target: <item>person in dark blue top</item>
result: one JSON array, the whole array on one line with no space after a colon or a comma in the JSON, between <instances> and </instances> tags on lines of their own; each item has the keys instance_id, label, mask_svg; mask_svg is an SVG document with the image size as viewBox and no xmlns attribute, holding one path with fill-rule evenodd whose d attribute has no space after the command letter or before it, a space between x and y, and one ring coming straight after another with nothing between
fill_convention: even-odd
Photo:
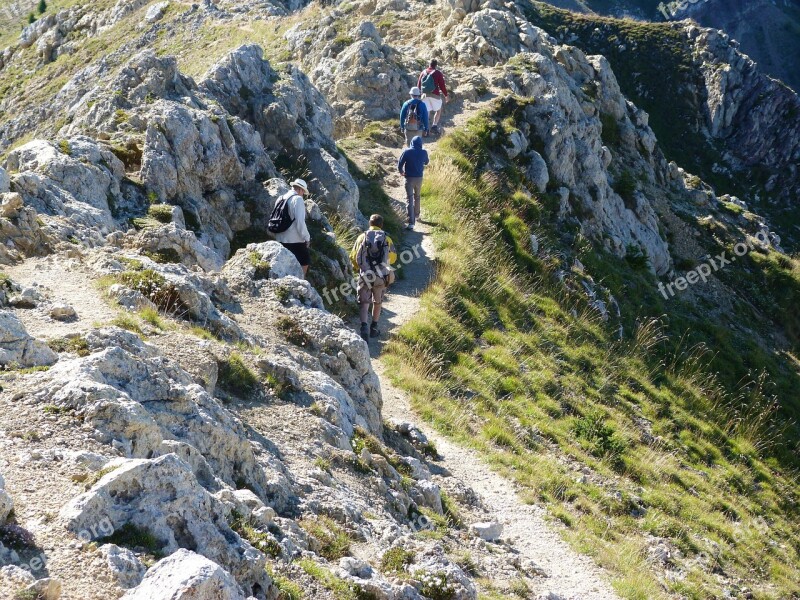
<instances>
[{"instance_id":1,"label":"person in dark blue top","mask_svg":"<svg viewBox=\"0 0 800 600\"><path fill-rule=\"evenodd\" d=\"M403 104L400 114L400 123L401 131L405 137L405 146L408 147L412 138L422 132L427 136L429 131L428 111L427 107L421 98L421 92L419 88L413 87L410 91L411 98Z\"/></svg>"},{"instance_id":2,"label":"person in dark blue top","mask_svg":"<svg viewBox=\"0 0 800 600\"><path fill-rule=\"evenodd\" d=\"M413 230L416 220L420 216L421 198L421 189L425 167L429 162L428 152L423 149L422 138L417 135L412 138L410 147L404 150L398 161L398 170L406 179L405 187L408 201L408 220L407 229Z\"/></svg>"}]
</instances>

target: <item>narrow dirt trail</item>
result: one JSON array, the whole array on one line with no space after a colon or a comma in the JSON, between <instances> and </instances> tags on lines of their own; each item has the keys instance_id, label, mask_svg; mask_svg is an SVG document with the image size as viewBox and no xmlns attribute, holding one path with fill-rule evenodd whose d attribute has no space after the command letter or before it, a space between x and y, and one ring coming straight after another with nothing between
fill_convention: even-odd
<instances>
[{"instance_id":1,"label":"narrow dirt trail","mask_svg":"<svg viewBox=\"0 0 800 600\"><path fill-rule=\"evenodd\" d=\"M371 341L370 345L374 368L380 379L384 403L383 408L384 417L415 421L436 446L441 456L437 466L473 489L481 496L484 505L504 527L503 539L512 545L521 556L533 562L546 576L536 577L530 598L554 600L606 600L619 598L608 583L608 577L590 558L576 553L560 537L556 529L545 518L545 509L522 502L513 483L492 470L475 451L456 445L414 416L408 395L390 382L386 366L380 358L382 348L393 332L419 312L421 295L435 276L435 249L431 236L433 227L429 222L418 223L414 231L407 232L399 251L409 250L415 258L402 267L403 277L394 284L383 305L382 326L383 334L380 341ZM450 129L461 126L483 106L485 102L461 107L455 118L443 115L444 126ZM405 194L402 177L396 174L387 178L385 190L399 207L405 207ZM437 141L424 145L430 153L436 153ZM421 217L425 220L425 203L423 198Z\"/></svg>"}]
</instances>

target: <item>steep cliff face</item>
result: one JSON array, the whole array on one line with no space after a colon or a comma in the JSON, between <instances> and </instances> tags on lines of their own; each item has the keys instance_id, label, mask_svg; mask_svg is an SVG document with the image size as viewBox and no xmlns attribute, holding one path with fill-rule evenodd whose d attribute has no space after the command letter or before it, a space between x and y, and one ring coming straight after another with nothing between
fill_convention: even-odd
<instances>
[{"instance_id":1,"label":"steep cliff face","mask_svg":"<svg viewBox=\"0 0 800 600\"><path fill-rule=\"evenodd\" d=\"M785 82L796 91L800 88L800 46L797 39L800 28L800 5L794 0L699 0L684 2L665 0L550 0L549 4L562 8L608 16L633 18L658 22L692 19L702 26L723 31L741 44L742 51L756 62L762 72Z\"/></svg>"},{"instance_id":2,"label":"steep cliff face","mask_svg":"<svg viewBox=\"0 0 800 600\"><path fill-rule=\"evenodd\" d=\"M713 185L718 193L728 193L755 207L773 221L789 249L797 247L798 233L795 207L799 184L797 166L800 150L798 143L800 99L791 89L763 74L752 60L740 51L738 43L724 33L698 27L690 22L661 24L586 17L552 9L541 3L533 3L528 11L532 20L562 40L574 43L586 51L601 53L608 58L626 95L652 115L651 124L666 155Z\"/></svg>"}]
</instances>

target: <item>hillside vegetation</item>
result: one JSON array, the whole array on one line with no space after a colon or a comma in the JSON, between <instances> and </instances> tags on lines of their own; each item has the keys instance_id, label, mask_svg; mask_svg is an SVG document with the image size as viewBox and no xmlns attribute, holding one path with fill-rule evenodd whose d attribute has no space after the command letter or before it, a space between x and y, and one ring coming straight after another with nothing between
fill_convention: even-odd
<instances>
[{"instance_id":1,"label":"hillside vegetation","mask_svg":"<svg viewBox=\"0 0 800 600\"><path fill-rule=\"evenodd\" d=\"M788 598L800 595L800 532L796 518L799 497L796 419L799 414L797 361L788 352L781 357L762 350L743 333L708 321L704 306L659 301L655 278L646 270L606 254L578 235L572 245L564 245L564 231L554 223L552 198L522 191L519 168L493 142L512 130L524 99L508 97L448 138L427 174L424 192L430 219L438 224L439 273L416 320L403 327L392 346L391 362L399 382L413 392L416 409L445 433L486 453L492 462L524 487L531 502L544 502L577 548L589 553L615 574L616 588L624 598L653 599L674 593L691 598L723 597L719 574L736 582L734 593L760 598ZM785 297L797 298L800 282L797 260L754 252L753 263L767 268L751 277L779 277L781 286L759 286L765 304L774 303L790 314ZM576 283L589 277L608 286L621 307L621 321L602 322ZM531 247L531 231L543 247L537 255Z\"/></svg>"}]
</instances>

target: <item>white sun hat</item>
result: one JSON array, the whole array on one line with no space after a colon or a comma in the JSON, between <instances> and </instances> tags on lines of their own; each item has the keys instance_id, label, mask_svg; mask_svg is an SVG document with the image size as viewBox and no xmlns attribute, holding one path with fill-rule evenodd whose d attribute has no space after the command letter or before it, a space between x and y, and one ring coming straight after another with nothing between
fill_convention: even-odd
<instances>
[{"instance_id":1,"label":"white sun hat","mask_svg":"<svg viewBox=\"0 0 800 600\"><path fill-rule=\"evenodd\" d=\"M299 179L296 179L289 184L292 186L297 186L301 188L307 193L309 193L309 191L307 183L302 179L298 178Z\"/></svg>"},{"instance_id":2,"label":"white sun hat","mask_svg":"<svg viewBox=\"0 0 800 600\"><path fill-rule=\"evenodd\" d=\"M417 87L416 86L411 88L409 93L410 93L411 96L420 96L421 94L421 90Z\"/></svg>"}]
</instances>

